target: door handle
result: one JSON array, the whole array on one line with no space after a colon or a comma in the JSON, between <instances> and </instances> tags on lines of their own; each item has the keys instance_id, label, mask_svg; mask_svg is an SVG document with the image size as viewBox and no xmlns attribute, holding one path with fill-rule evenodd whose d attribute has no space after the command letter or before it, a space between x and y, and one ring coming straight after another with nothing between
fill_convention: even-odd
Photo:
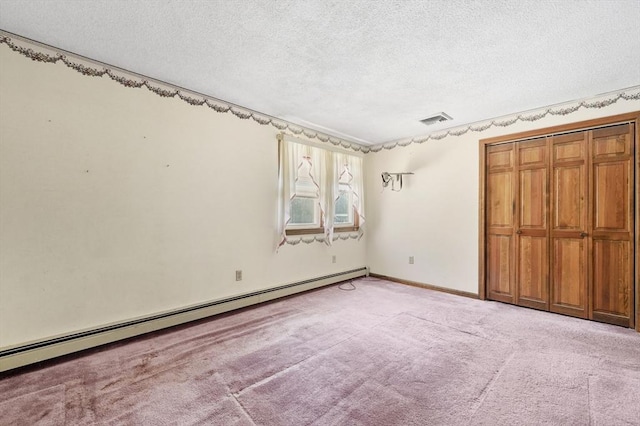
<instances>
[{"instance_id":1,"label":"door handle","mask_svg":"<svg viewBox=\"0 0 640 426\"><path fill-rule=\"evenodd\" d=\"M522 230L518 229L516 232L516 234L522 234Z\"/></svg>"},{"instance_id":2,"label":"door handle","mask_svg":"<svg viewBox=\"0 0 640 426\"><path fill-rule=\"evenodd\" d=\"M588 234L585 232L581 232L580 235L581 238L583 238L587 236Z\"/></svg>"}]
</instances>

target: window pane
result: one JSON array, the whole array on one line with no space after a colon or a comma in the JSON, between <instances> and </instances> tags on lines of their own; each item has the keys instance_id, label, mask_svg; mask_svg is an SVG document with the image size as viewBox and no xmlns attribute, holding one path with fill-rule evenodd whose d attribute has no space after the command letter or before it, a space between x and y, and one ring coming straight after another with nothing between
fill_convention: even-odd
<instances>
[{"instance_id":1,"label":"window pane","mask_svg":"<svg viewBox=\"0 0 640 426\"><path fill-rule=\"evenodd\" d=\"M290 209L290 213L291 219L289 223L294 225L299 224L316 224L315 215L315 206L316 200L311 198L302 198L294 197L291 201Z\"/></svg>"},{"instance_id":2,"label":"window pane","mask_svg":"<svg viewBox=\"0 0 640 426\"><path fill-rule=\"evenodd\" d=\"M339 224L352 222L351 218L350 199L350 192L346 191L340 191L340 195L336 201L335 206L335 210L334 223Z\"/></svg>"}]
</instances>

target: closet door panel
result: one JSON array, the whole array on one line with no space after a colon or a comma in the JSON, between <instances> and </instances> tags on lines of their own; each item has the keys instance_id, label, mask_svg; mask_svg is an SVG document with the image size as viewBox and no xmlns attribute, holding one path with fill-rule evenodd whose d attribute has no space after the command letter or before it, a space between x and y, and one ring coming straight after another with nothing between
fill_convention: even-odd
<instances>
[{"instance_id":1,"label":"closet door panel","mask_svg":"<svg viewBox=\"0 0 640 426\"><path fill-rule=\"evenodd\" d=\"M619 157L628 157L632 155L632 144L630 143L632 138L632 124L625 124L593 130L593 150L594 160Z\"/></svg>"},{"instance_id":2,"label":"closet door panel","mask_svg":"<svg viewBox=\"0 0 640 426\"><path fill-rule=\"evenodd\" d=\"M508 169L512 168L514 163L513 159L514 153L512 143L507 145L502 145L488 148L487 158L487 162L488 170L490 173L496 170L501 169Z\"/></svg>"},{"instance_id":3,"label":"closet door panel","mask_svg":"<svg viewBox=\"0 0 640 426\"><path fill-rule=\"evenodd\" d=\"M552 240L550 260L551 264L550 307L551 311L584 318L588 318L588 270L588 195L587 152L588 132L577 132L552 138L553 154L551 189L551 242Z\"/></svg>"},{"instance_id":4,"label":"closet door panel","mask_svg":"<svg viewBox=\"0 0 640 426\"><path fill-rule=\"evenodd\" d=\"M488 289L491 299L500 301L513 302L513 290L512 286L514 281L512 260L513 256L513 239L511 235L490 235L488 241L488 264L490 273L488 278Z\"/></svg>"},{"instance_id":5,"label":"closet door panel","mask_svg":"<svg viewBox=\"0 0 640 426\"><path fill-rule=\"evenodd\" d=\"M548 266L547 237L540 237L520 236L519 246L518 283L519 289L518 300L518 304L535 308L544 309L548 304Z\"/></svg>"},{"instance_id":6,"label":"closet door panel","mask_svg":"<svg viewBox=\"0 0 640 426\"><path fill-rule=\"evenodd\" d=\"M594 164L594 171L593 175L594 183L594 231L611 232L620 232L627 233L631 231L630 193L629 188L630 179L629 175L630 169L629 165L630 160L620 162L605 162Z\"/></svg>"},{"instance_id":7,"label":"closet door panel","mask_svg":"<svg viewBox=\"0 0 640 426\"><path fill-rule=\"evenodd\" d=\"M487 229L486 264L487 294L490 299L511 303L515 302L515 247L514 240L515 180L514 171L515 163L514 144L507 144L503 145L487 147L486 225Z\"/></svg>"},{"instance_id":8,"label":"closet door panel","mask_svg":"<svg viewBox=\"0 0 640 426\"><path fill-rule=\"evenodd\" d=\"M632 268L630 256L631 251L630 242L626 241L613 241L601 240L594 242L593 253L594 264L593 266L594 274L593 305L593 317L598 320L628 326L631 312L632 302L631 286L632 282Z\"/></svg>"},{"instance_id":9,"label":"closet door panel","mask_svg":"<svg viewBox=\"0 0 640 426\"><path fill-rule=\"evenodd\" d=\"M584 195L586 187L586 180L585 167L582 163L577 165L561 166L555 168L553 178L554 196L553 226L554 230L571 231L583 231L586 227L586 216Z\"/></svg>"},{"instance_id":10,"label":"closet door panel","mask_svg":"<svg viewBox=\"0 0 640 426\"><path fill-rule=\"evenodd\" d=\"M518 166L525 167L538 166L545 167L547 162L547 150L545 138L533 141L521 142L518 155L519 159Z\"/></svg>"},{"instance_id":11,"label":"closet door panel","mask_svg":"<svg viewBox=\"0 0 640 426\"><path fill-rule=\"evenodd\" d=\"M586 287L585 283L586 273L585 240L580 238L576 239L568 238L559 238L554 240L554 255L552 261L552 272L553 280L551 308L552 311L580 317L587 317L586 304Z\"/></svg>"},{"instance_id":12,"label":"closet door panel","mask_svg":"<svg viewBox=\"0 0 640 426\"><path fill-rule=\"evenodd\" d=\"M490 173L488 180L488 187L489 191L488 198L488 225L493 228L498 227L513 227L513 180L511 171Z\"/></svg>"},{"instance_id":13,"label":"closet door panel","mask_svg":"<svg viewBox=\"0 0 640 426\"><path fill-rule=\"evenodd\" d=\"M546 195L547 193L547 176L546 169L543 168L539 169L529 169L520 171L520 229L538 229L542 230L546 229L547 221Z\"/></svg>"},{"instance_id":14,"label":"closet door panel","mask_svg":"<svg viewBox=\"0 0 640 426\"><path fill-rule=\"evenodd\" d=\"M546 137L534 140L518 143L517 153L518 163L517 184L518 210L516 215L518 223L516 227L517 267L517 284L516 288L517 304L538 309L548 310L548 275L548 221L548 150Z\"/></svg>"},{"instance_id":15,"label":"closet door panel","mask_svg":"<svg viewBox=\"0 0 640 426\"><path fill-rule=\"evenodd\" d=\"M563 135L554 138L553 162L584 161L586 147L584 141L584 133L573 133L575 134Z\"/></svg>"},{"instance_id":16,"label":"closet door panel","mask_svg":"<svg viewBox=\"0 0 640 426\"><path fill-rule=\"evenodd\" d=\"M634 286L633 275L633 239L634 233L633 210L633 162L632 125L625 124L592 131L592 209L592 250L591 254L592 274L591 303L592 318L596 320L626 326L633 326L633 312Z\"/></svg>"}]
</instances>

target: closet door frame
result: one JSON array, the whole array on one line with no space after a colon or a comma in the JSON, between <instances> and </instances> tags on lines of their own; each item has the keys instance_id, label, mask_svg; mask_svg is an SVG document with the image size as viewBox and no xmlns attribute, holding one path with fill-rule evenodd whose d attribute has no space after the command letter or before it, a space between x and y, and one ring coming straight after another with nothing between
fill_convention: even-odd
<instances>
[{"instance_id":1,"label":"closet door frame","mask_svg":"<svg viewBox=\"0 0 640 426\"><path fill-rule=\"evenodd\" d=\"M486 222L486 161L487 147L489 146L547 136L560 133L583 130L589 130L595 128L624 123L634 123L634 164L635 168L634 179L634 241L635 245L634 258L634 294L635 300L634 313L632 317L633 328L640 333L640 186L640 111L606 117L528 131L479 140L479 158L480 162L479 173L479 270L479 283L478 291L479 299L487 300L486 261L487 257L486 248L487 241Z\"/></svg>"}]
</instances>

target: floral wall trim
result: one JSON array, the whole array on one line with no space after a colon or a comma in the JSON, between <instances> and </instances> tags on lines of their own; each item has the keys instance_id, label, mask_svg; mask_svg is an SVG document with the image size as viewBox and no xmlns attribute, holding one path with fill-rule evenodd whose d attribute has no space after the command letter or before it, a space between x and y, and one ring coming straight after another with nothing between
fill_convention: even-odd
<instances>
[{"instance_id":1,"label":"floral wall trim","mask_svg":"<svg viewBox=\"0 0 640 426\"><path fill-rule=\"evenodd\" d=\"M287 238L285 243L291 245L297 245L301 243L310 244L316 242L325 242L326 238L323 236L310 236L312 237L295 239ZM362 234L355 234L351 233L344 235L333 235L332 241L342 240L343 241L350 240L348 239L359 240L362 236Z\"/></svg>"},{"instance_id":2,"label":"floral wall trim","mask_svg":"<svg viewBox=\"0 0 640 426\"><path fill-rule=\"evenodd\" d=\"M331 136L285 121L281 120L204 95L194 93L170 84L114 67L67 52L0 31L0 45L6 45L9 49L34 61L46 63L62 63L68 67L86 76L95 77L107 77L123 86L130 88L146 88L153 93L159 96L169 98L178 98L187 103L194 106L205 106L219 113L230 113L238 118L246 120L252 120L261 125L270 125L281 131L287 131L295 135L303 135L310 139L316 139L321 142L364 153L369 152L369 148L349 141Z\"/></svg>"},{"instance_id":3,"label":"floral wall trim","mask_svg":"<svg viewBox=\"0 0 640 426\"><path fill-rule=\"evenodd\" d=\"M405 147L412 144L421 144L431 140L440 140L450 136L461 136L469 132L482 132L493 127L508 127L520 121L525 122L532 122L540 120L548 116L565 116L574 113L582 108L591 109L599 109L607 107L614 104L620 100L640 100L640 86L636 86L621 92L616 92L601 96L589 101L581 101L563 104L557 107L552 107L538 110L529 114L517 114L503 120L496 119L469 125L461 126L420 137L418 137L380 144L370 147L367 152L379 152L384 149L389 150L398 147Z\"/></svg>"},{"instance_id":4,"label":"floral wall trim","mask_svg":"<svg viewBox=\"0 0 640 426\"><path fill-rule=\"evenodd\" d=\"M123 86L130 88L145 88L159 96L169 98L177 98L193 106L205 106L218 113L230 113L240 119L253 121L261 125L270 125L281 131L317 140L321 142L364 153L374 153L395 148L424 143L430 140L440 140L450 136L461 136L469 132L482 132L493 127L508 127L518 122L534 122L549 116L564 116L569 115L583 108L590 109L602 109L614 104L621 100L640 100L640 85L625 90L596 97L592 99L562 104L554 107L542 108L529 113L514 114L503 119L495 119L457 127L421 136L369 146L365 146L329 135L228 103L212 97L192 92L182 88L80 56L8 33L0 30L0 44L34 61L46 63L56 63L61 62L68 67L86 76L97 77L107 77Z\"/></svg>"}]
</instances>

